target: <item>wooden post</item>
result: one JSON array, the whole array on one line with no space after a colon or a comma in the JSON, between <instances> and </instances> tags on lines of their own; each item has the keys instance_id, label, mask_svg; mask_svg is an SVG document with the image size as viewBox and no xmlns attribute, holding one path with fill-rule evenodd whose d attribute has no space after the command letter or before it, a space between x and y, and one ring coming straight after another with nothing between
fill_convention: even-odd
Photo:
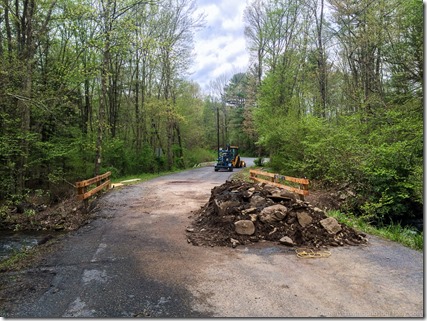
<instances>
[{"instance_id":1,"label":"wooden post","mask_svg":"<svg viewBox=\"0 0 427 321\"><path fill-rule=\"evenodd\" d=\"M77 194L78 199L83 201L85 213L88 210L89 200L90 197L106 187L107 190L111 188L111 180L110 182L111 171L106 173L87 180L76 182ZM88 191L87 190L88 186L92 185L96 183L96 187Z\"/></svg>"}]
</instances>

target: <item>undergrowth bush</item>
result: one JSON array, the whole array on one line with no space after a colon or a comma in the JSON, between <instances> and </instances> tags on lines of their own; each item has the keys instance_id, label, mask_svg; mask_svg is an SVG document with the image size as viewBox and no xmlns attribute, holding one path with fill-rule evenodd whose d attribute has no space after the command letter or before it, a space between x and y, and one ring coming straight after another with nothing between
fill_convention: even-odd
<instances>
[{"instance_id":1,"label":"undergrowth bush","mask_svg":"<svg viewBox=\"0 0 427 321\"><path fill-rule=\"evenodd\" d=\"M216 152L216 151L206 149L198 147L197 148L189 149L184 149L184 158L186 167L191 167L200 163L207 162L215 161L216 160L218 156Z\"/></svg>"},{"instance_id":2,"label":"undergrowth bush","mask_svg":"<svg viewBox=\"0 0 427 321\"><path fill-rule=\"evenodd\" d=\"M350 184L357 193L357 197L353 203L354 207L348 209L376 224L387 224L393 221L399 221L414 217L422 217L423 197L422 191L423 183L422 179L423 149L422 116L417 118L416 111L411 112L411 106L404 106L400 108L391 109L375 116L375 120L367 121L357 115L341 117L332 122L307 115L298 121L291 117L282 121L275 133L264 134L262 142L272 151L270 166L276 171L286 175L306 177L322 181L327 185ZM278 144L274 145L274 140L278 140Z\"/></svg>"}]
</instances>

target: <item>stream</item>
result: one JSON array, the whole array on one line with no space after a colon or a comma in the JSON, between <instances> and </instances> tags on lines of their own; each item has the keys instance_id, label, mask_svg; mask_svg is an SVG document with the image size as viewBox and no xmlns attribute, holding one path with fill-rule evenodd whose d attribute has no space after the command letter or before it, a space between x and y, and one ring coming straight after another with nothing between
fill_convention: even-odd
<instances>
[{"instance_id":1,"label":"stream","mask_svg":"<svg viewBox=\"0 0 427 321\"><path fill-rule=\"evenodd\" d=\"M35 231L27 232L29 231L20 231L0 230L0 262L8 258L14 254L22 250L30 249L36 246L47 239L47 237L53 236L52 232L44 231L39 232Z\"/></svg>"}]
</instances>

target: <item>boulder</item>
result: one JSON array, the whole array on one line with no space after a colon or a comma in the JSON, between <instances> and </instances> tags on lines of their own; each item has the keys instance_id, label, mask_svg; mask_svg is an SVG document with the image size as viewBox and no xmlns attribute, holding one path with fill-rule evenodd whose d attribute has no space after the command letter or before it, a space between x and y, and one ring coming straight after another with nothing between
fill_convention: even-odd
<instances>
[{"instance_id":1,"label":"boulder","mask_svg":"<svg viewBox=\"0 0 427 321\"><path fill-rule=\"evenodd\" d=\"M229 201L221 202L217 200L214 201L215 212L220 216L224 216L228 214L232 208L240 206L240 203L237 201Z\"/></svg>"},{"instance_id":2,"label":"boulder","mask_svg":"<svg viewBox=\"0 0 427 321\"><path fill-rule=\"evenodd\" d=\"M255 195L251 197L250 202L251 207L258 207L265 204L266 200L265 198L258 195Z\"/></svg>"},{"instance_id":3,"label":"boulder","mask_svg":"<svg viewBox=\"0 0 427 321\"><path fill-rule=\"evenodd\" d=\"M341 226L336 219L332 217L328 217L320 221L320 223L325 229L329 234L335 234L342 230L342 228Z\"/></svg>"},{"instance_id":4,"label":"boulder","mask_svg":"<svg viewBox=\"0 0 427 321\"><path fill-rule=\"evenodd\" d=\"M302 227L306 227L307 225L311 224L312 220L313 220L309 213L305 212L301 212L297 213L297 218L299 223Z\"/></svg>"},{"instance_id":5,"label":"boulder","mask_svg":"<svg viewBox=\"0 0 427 321\"><path fill-rule=\"evenodd\" d=\"M259 218L261 222L266 223L272 223L277 222L282 220L286 217L287 213L287 208L281 204L277 204L264 208L259 215Z\"/></svg>"},{"instance_id":6,"label":"boulder","mask_svg":"<svg viewBox=\"0 0 427 321\"><path fill-rule=\"evenodd\" d=\"M237 234L244 235L250 235L254 234L255 230L255 226L254 223L250 220L241 220L234 223L235 225L235 230Z\"/></svg>"},{"instance_id":7,"label":"boulder","mask_svg":"<svg viewBox=\"0 0 427 321\"><path fill-rule=\"evenodd\" d=\"M295 194L289 191L282 189L281 188L280 195L283 197L289 198L294 202L296 201L296 197Z\"/></svg>"}]
</instances>

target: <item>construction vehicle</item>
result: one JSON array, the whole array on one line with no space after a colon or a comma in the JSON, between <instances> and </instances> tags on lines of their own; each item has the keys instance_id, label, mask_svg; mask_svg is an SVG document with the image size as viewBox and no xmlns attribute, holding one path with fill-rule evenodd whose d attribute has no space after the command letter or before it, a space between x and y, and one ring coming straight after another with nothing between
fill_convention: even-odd
<instances>
[{"instance_id":1,"label":"construction vehicle","mask_svg":"<svg viewBox=\"0 0 427 321\"><path fill-rule=\"evenodd\" d=\"M242 161L238 152L239 150L238 146L233 146L227 145L227 149L219 149L218 152L218 160L216 165L215 166L215 171L218 171L220 169L226 169L229 171L233 171L233 168L239 168L246 167L246 164L243 160Z\"/></svg>"}]
</instances>

